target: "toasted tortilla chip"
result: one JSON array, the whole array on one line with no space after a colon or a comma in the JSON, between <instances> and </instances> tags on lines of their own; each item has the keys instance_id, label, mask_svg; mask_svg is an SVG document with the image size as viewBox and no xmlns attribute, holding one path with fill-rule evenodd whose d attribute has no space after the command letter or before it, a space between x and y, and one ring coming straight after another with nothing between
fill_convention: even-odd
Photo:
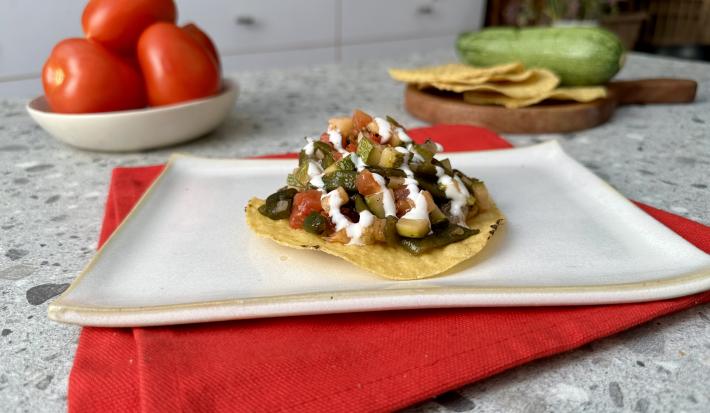
<instances>
[{"instance_id":1,"label":"toasted tortilla chip","mask_svg":"<svg viewBox=\"0 0 710 413\"><path fill-rule=\"evenodd\" d=\"M488 81L497 82L507 81L508 82L521 82L526 80L535 74L534 70L529 69L518 73L494 74L489 77Z\"/></svg>"},{"instance_id":2,"label":"toasted tortilla chip","mask_svg":"<svg viewBox=\"0 0 710 413\"><path fill-rule=\"evenodd\" d=\"M509 108L517 108L529 106L536 104L545 100L564 100L582 102L589 102L597 99L606 97L607 93L605 87L566 87L557 89L529 98L516 98L497 93L489 92L472 91L464 92L464 101L474 104L485 105L500 105Z\"/></svg>"},{"instance_id":3,"label":"toasted tortilla chip","mask_svg":"<svg viewBox=\"0 0 710 413\"><path fill-rule=\"evenodd\" d=\"M433 87L442 90L455 92L480 91L495 92L513 98L520 99L533 98L542 95L555 89L559 83L559 77L552 72L546 69L531 69L531 75L522 81L507 81L497 82L489 81L482 84L473 84L465 82L432 82L428 84Z\"/></svg>"},{"instance_id":4,"label":"toasted tortilla chip","mask_svg":"<svg viewBox=\"0 0 710 413\"><path fill-rule=\"evenodd\" d=\"M251 198L246 209L247 224L259 235L273 240L282 245L300 249L316 249L341 258L364 269L389 279L400 280L422 279L437 275L474 256L482 250L496 230L504 221L503 215L494 205L488 210L477 215L468 222L469 227L479 229L479 233L466 239L415 257L402 248L378 244L355 246L327 241L319 236L305 231L290 228L287 220L271 220L258 212L258 208L265 202L257 198Z\"/></svg>"},{"instance_id":5,"label":"toasted tortilla chip","mask_svg":"<svg viewBox=\"0 0 710 413\"><path fill-rule=\"evenodd\" d=\"M520 73L524 71L523 65L519 63L511 63L488 67L477 67L456 63L451 64L413 69L389 69L389 73L392 78L396 80L408 83L420 84L436 82L451 82L464 81L468 80L474 82L481 83L485 82L492 76Z\"/></svg>"}]
</instances>

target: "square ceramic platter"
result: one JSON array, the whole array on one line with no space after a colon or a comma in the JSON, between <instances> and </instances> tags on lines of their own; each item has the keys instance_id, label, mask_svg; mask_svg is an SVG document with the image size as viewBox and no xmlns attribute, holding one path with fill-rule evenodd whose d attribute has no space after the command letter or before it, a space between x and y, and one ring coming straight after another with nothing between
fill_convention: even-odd
<instances>
[{"instance_id":1,"label":"square ceramic platter","mask_svg":"<svg viewBox=\"0 0 710 413\"><path fill-rule=\"evenodd\" d=\"M49 317L57 321L96 326L147 326L214 321L232 319L400 309L475 306L570 305L635 302L687 295L710 288L710 257L637 208L598 177L564 153L555 141L528 148L448 154L454 166L471 175L483 179L507 220L481 254L438 277L413 281L390 281L320 251L291 249L254 235L245 223L244 207L251 196L265 197L284 184L295 160L223 160L176 156L119 228L68 289L49 309Z\"/></svg>"}]
</instances>

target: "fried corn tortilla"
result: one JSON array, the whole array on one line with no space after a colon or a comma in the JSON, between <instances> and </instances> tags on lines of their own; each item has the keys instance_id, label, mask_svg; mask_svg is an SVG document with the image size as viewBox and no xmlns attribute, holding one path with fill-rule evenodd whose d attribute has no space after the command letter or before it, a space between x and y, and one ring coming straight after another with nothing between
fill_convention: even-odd
<instances>
[{"instance_id":1,"label":"fried corn tortilla","mask_svg":"<svg viewBox=\"0 0 710 413\"><path fill-rule=\"evenodd\" d=\"M468 91L463 94L464 101L474 104L485 105L500 105L509 108L518 108L530 106L541 102L545 100L557 100L583 102L588 102L608 96L604 87L565 87L548 91L532 97L516 97L493 92L477 91Z\"/></svg>"},{"instance_id":2,"label":"fried corn tortilla","mask_svg":"<svg viewBox=\"0 0 710 413\"><path fill-rule=\"evenodd\" d=\"M392 78L399 81L409 83L420 84L438 82L452 82L467 81L479 83L483 83L487 81L492 77L498 77L515 74L519 74L524 71L524 67L519 63L511 63L488 67L475 67L463 64L455 63L430 67L425 67L414 69L389 69L389 73Z\"/></svg>"},{"instance_id":3,"label":"fried corn tortilla","mask_svg":"<svg viewBox=\"0 0 710 413\"><path fill-rule=\"evenodd\" d=\"M289 227L288 220L272 220L259 213L258 209L265 201L252 197L246 208L246 221L253 231L260 236L268 238L282 245L299 249L316 249L341 258L364 269L389 279L400 280L422 279L437 275L474 256L484 248L489 239L504 221L504 217L494 204L489 209L468 220L468 226L479 230L479 233L464 240L450 244L419 256L414 256L401 248L378 244L354 246L339 243L329 242L317 235L301 230L296 230Z\"/></svg>"},{"instance_id":4,"label":"fried corn tortilla","mask_svg":"<svg viewBox=\"0 0 710 413\"><path fill-rule=\"evenodd\" d=\"M531 69L530 74L526 79L518 81L490 81L480 84L475 84L463 82L432 82L427 84L441 90L450 91L459 93L470 91L476 91L493 92L513 98L520 99L532 98L546 94L555 89L559 83L559 78L551 71L544 69Z\"/></svg>"}]
</instances>

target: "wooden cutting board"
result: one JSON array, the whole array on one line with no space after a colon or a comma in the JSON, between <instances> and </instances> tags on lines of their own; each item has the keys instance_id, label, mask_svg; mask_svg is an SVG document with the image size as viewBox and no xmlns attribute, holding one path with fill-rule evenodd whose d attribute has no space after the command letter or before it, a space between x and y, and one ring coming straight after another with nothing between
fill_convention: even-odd
<instances>
[{"instance_id":1,"label":"wooden cutting board","mask_svg":"<svg viewBox=\"0 0 710 413\"><path fill-rule=\"evenodd\" d=\"M630 104L679 103L694 102L698 82L686 79L659 78L625 81L614 81L607 84L608 97L585 103L551 101L524 108L510 109L500 106L476 105L463 102L461 94L442 92L430 89L420 90L410 85L405 88L405 108L414 116L422 120L432 123L468 124L484 126L499 132L510 133L564 133L590 128L606 122L612 115L617 106Z\"/></svg>"}]
</instances>

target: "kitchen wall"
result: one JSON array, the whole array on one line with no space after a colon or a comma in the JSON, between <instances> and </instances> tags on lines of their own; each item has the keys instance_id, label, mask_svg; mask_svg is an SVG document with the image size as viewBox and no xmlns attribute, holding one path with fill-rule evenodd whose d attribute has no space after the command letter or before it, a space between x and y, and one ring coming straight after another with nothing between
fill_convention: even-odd
<instances>
[{"instance_id":1,"label":"kitchen wall","mask_svg":"<svg viewBox=\"0 0 710 413\"><path fill-rule=\"evenodd\" d=\"M404 54L436 48L450 48L459 32L481 28L485 12L485 0L202 0L178 0L179 23L194 21L213 38L222 56L225 71L256 69L356 61L361 59ZM81 13L86 2L82 0L0 0L0 97L28 97L42 93L39 72L53 45L63 38L81 36Z\"/></svg>"}]
</instances>

